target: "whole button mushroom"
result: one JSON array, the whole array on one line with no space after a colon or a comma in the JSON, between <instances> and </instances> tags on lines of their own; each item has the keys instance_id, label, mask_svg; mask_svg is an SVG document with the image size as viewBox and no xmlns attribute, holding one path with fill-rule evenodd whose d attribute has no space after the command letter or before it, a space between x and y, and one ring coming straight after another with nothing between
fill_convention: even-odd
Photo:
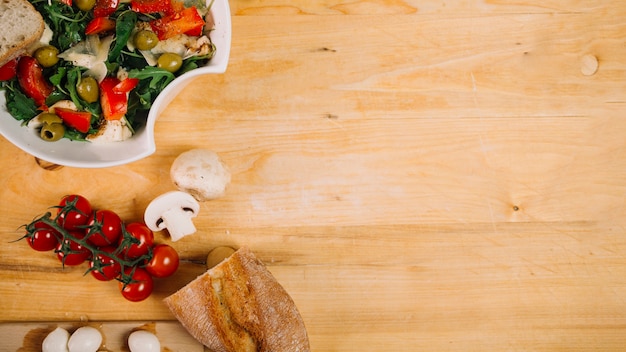
<instances>
[{"instance_id":1,"label":"whole button mushroom","mask_svg":"<svg viewBox=\"0 0 626 352\"><path fill-rule=\"evenodd\" d=\"M147 227L153 231L168 230L172 241L176 241L185 236L195 233L196 229L191 219L196 217L200 209L200 206L194 197L187 193L179 191L171 191L163 194L156 198L149 204L144 213L144 220Z\"/></svg>"},{"instance_id":2,"label":"whole button mushroom","mask_svg":"<svg viewBox=\"0 0 626 352\"><path fill-rule=\"evenodd\" d=\"M219 157L215 152L205 149L191 149L179 155L172 164L170 171L170 176L172 181L179 190L190 194L200 202L218 198L224 195L226 187L231 182L231 175L228 169L222 162Z\"/></svg>"}]
</instances>

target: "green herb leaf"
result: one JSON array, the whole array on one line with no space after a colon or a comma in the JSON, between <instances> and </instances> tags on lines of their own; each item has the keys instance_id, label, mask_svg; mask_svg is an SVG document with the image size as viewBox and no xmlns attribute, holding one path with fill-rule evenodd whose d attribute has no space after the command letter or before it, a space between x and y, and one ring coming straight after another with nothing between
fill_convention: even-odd
<instances>
[{"instance_id":1,"label":"green herb leaf","mask_svg":"<svg viewBox=\"0 0 626 352\"><path fill-rule=\"evenodd\" d=\"M127 10L123 12L117 17L116 24L116 29L115 40L114 44L109 53L108 58L109 62L113 62L117 61L122 51L126 46L127 41L129 40L133 29L137 21L137 16L135 12Z\"/></svg>"}]
</instances>

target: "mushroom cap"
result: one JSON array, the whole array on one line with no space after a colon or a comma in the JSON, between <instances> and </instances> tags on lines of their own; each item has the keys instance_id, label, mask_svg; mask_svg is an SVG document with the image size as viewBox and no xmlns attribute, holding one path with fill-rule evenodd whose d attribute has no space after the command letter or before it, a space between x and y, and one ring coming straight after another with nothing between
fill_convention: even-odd
<instances>
[{"instance_id":1,"label":"mushroom cap","mask_svg":"<svg viewBox=\"0 0 626 352\"><path fill-rule=\"evenodd\" d=\"M189 193L196 199L201 202L220 197L224 195L226 187L231 180L231 174L227 167L215 152L205 149L192 149L180 154L174 161L170 169L170 177L175 186L181 191Z\"/></svg>"},{"instance_id":2,"label":"mushroom cap","mask_svg":"<svg viewBox=\"0 0 626 352\"><path fill-rule=\"evenodd\" d=\"M144 221L147 227L154 231L159 231L165 228L163 221L163 217L165 213L172 209L178 209L182 212L187 213L189 218L196 217L200 209L200 207L196 200L190 195L188 193L176 191L170 191L159 196L152 200L147 207L144 213Z\"/></svg>"}]
</instances>

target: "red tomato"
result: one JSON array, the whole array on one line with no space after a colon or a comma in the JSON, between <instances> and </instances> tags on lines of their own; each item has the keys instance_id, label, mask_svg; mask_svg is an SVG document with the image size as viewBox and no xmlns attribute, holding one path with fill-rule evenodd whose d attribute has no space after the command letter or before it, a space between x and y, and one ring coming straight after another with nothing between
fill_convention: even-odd
<instances>
[{"instance_id":1,"label":"red tomato","mask_svg":"<svg viewBox=\"0 0 626 352\"><path fill-rule=\"evenodd\" d=\"M23 89L25 94L34 100L36 104L40 106L45 104L45 100L52 92L54 88L45 78L43 75L43 70L35 58L28 56L22 56L19 60L17 66L17 76L20 87Z\"/></svg>"},{"instance_id":2,"label":"red tomato","mask_svg":"<svg viewBox=\"0 0 626 352\"><path fill-rule=\"evenodd\" d=\"M92 209L89 202L85 197L78 195L69 195L62 198L59 204L59 207L57 221L62 227L68 230L79 230L84 229L84 227L87 223L92 213Z\"/></svg>"},{"instance_id":3,"label":"red tomato","mask_svg":"<svg viewBox=\"0 0 626 352\"><path fill-rule=\"evenodd\" d=\"M178 254L174 248L166 244L158 244L153 249L153 256L146 266L146 270L153 276L158 278L162 278L170 276L175 273L179 265L179 258Z\"/></svg>"},{"instance_id":4,"label":"red tomato","mask_svg":"<svg viewBox=\"0 0 626 352\"><path fill-rule=\"evenodd\" d=\"M89 257L91 253L89 250L78 243L69 239L65 239L57 245L56 251L58 259L65 265L70 266L75 266L81 264L86 261ZM71 235L76 238L81 239L85 235L81 232L70 232Z\"/></svg>"},{"instance_id":5,"label":"red tomato","mask_svg":"<svg viewBox=\"0 0 626 352\"><path fill-rule=\"evenodd\" d=\"M139 222L135 223L126 224L123 235L120 238L120 242L119 246L122 247L122 252L127 259L135 259L148 254L149 250L153 245L154 241L154 233L145 225Z\"/></svg>"},{"instance_id":6,"label":"red tomato","mask_svg":"<svg viewBox=\"0 0 626 352\"><path fill-rule=\"evenodd\" d=\"M126 78L118 83L117 85L113 87L113 92L118 93L127 93L129 92L136 87L139 82L139 78Z\"/></svg>"},{"instance_id":7,"label":"red tomato","mask_svg":"<svg viewBox=\"0 0 626 352\"><path fill-rule=\"evenodd\" d=\"M167 14L172 12L172 2L169 0L131 0L131 8L133 11L145 14L160 13L165 13Z\"/></svg>"},{"instance_id":8,"label":"red tomato","mask_svg":"<svg viewBox=\"0 0 626 352\"><path fill-rule=\"evenodd\" d=\"M124 270L124 275L131 275L131 282L126 284L119 282L119 287L123 297L130 301L136 302L146 299L153 292L153 278L147 271L138 267L133 268L128 268Z\"/></svg>"},{"instance_id":9,"label":"red tomato","mask_svg":"<svg viewBox=\"0 0 626 352\"><path fill-rule=\"evenodd\" d=\"M94 17L106 17L114 13L118 6L120 0L97 0L93 10Z\"/></svg>"},{"instance_id":10,"label":"red tomato","mask_svg":"<svg viewBox=\"0 0 626 352\"><path fill-rule=\"evenodd\" d=\"M103 253L97 253L95 257L90 260L91 275L98 280L103 281L109 281L115 279L121 272L121 266L119 262L115 257L114 251L117 249L113 245L108 247L104 247L99 249Z\"/></svg>"},{"instance_id":11,"label":"red tomato","mask_svg":"<svg viewBox=\"0 0 626 352\"><path fill-rule=\"evenodd\" d=\"M92 114L86 111L77 111L65 108L55 108L54 113L60 117L65 125L75 129L80 132L84 133L88 132L91 126L91 122Z\"/></svg>"},{"instance_id":12,"label":"red tomato","mask_svg":"<svg viewBox=\"0 0 626 352\"><path fill-rule=\"evenodd\" d=\"M180 34L190 32L197 33L199 28L201 30L205 23L195 7L190 7L182 10L182 11L154 20L150 21L151 27L156 34L159 40L164 40Z\"/></svg>"},{"instance_id":13,"label":"red tomato","mask_svg":"<svg viewBox=\"0 0 626 352\"><path fill-rule=\"evenodd\" d=\"M128 97L126 92L116 91L115 87L121 82L115 77L107 77L99 84L100 92L100 101L103 115L106 120L119 120L125 115L127 111Z\"/></svg>"},{"instance_id":14,"label":"red tomato","mask_svg":"<svg viewBox=\"0 0 626 352\"><path fill-rule=\"evenodd\" d=\"M1 67L0 68L0 81L6 81L11 79L15 77L17 73L17 66L18 60L17 58L8 62Z\"/></svg>"},{"instance_id":15,"label":"red tomato","mask_svg":"<svg viewBox=\"0 0 626 352\"><path fill-rule=\"evenodd\" d=\"M89 229L87 241L94 245L101 247L117 244L122 232L122 221L118 215L114 212L109 210L97 210L92 213L87 224Z\"/></svg>"},{"instance_id":16,"label":"red tomato","mask_svg":"<svg viewBox=\"0 0 626 352\"><path fill-rule=\"evenodd\" d=\"M38 251L49 251L55 249L57 246L61 237L58 231L46 224L42 222L37 222L33 224L32 228L29 228L29 234L27 238L27 241L31 248Z\"/></svg>"},{"instance_id":17,"label":"red tomato","mask_svg":"<svg viewBox=\"0 0 626 352\"><path fill-rule=\"evenodd\" d=\"M107 17L97 17L90 21L85 28L85 34L87 35L104 33L109 32L115 29L116 25L116 21Z\"/></svg>"}]
</instances>

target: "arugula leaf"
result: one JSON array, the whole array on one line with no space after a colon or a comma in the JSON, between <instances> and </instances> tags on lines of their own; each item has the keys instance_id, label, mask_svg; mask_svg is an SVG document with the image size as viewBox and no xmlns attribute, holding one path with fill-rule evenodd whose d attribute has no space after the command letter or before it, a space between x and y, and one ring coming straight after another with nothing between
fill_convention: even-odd
<instances>
[{"instance_id":1,"label":"arugula leaf","mask_svg":"<svg viewBox=\"0 0 626 352\"><path fill-rule=\"evenodd\" d=\"M126 46L127 41L129 40L133 29L137 21L137 16L135 12L127 10L120 14L117 18L116 23L116 28L115 41L114 45L111 49L108 56L108 61L113 62L117 61L122 51Z\"/></svg>"},{"instance_id":2,"label":"arugula leaf","mask_svg":"<svg viewBox=\"0 0 626 352\"><path fill-rule=\"evenodd\" d=\"M6 91L6 99L7 101L6 106L8 111L15 119L26 122L34 117L39 113L38 108L33 99L29 98L23 93L21 91L16 80L13 80L9 82L5 82L4 87Z\"/></svg>"},{"instance_id":3,"label":"arugula leaf","mask_svg":"<svg viewBox=\"0 0 626 352\"><path fill-rule=\"evenodd\" d=\"M160 91L164 89L164 87L177 77L174 74L161 68L148 66L140 70L136 69L129 71L129 77L133 78L137 78L141 80L145 80L149 81L149 89L157 89Z\"/></svg>"},{"instance_id":4,"label":"arugula leaf","mask_svg":"<svg viewBox=\"0 0 626 352\"><path fill-rule=\"evenodd\" d=\"M73 7L67 5L57 0L32 0L31 2L36 9L41 13L44 19L48 24L53 32L53 37L50 44L58 48L60 52L64 51L74 44L84 39L84 30L89 20L93 18L92 12L84 12Z\"/></svg>"}]
</instances>

